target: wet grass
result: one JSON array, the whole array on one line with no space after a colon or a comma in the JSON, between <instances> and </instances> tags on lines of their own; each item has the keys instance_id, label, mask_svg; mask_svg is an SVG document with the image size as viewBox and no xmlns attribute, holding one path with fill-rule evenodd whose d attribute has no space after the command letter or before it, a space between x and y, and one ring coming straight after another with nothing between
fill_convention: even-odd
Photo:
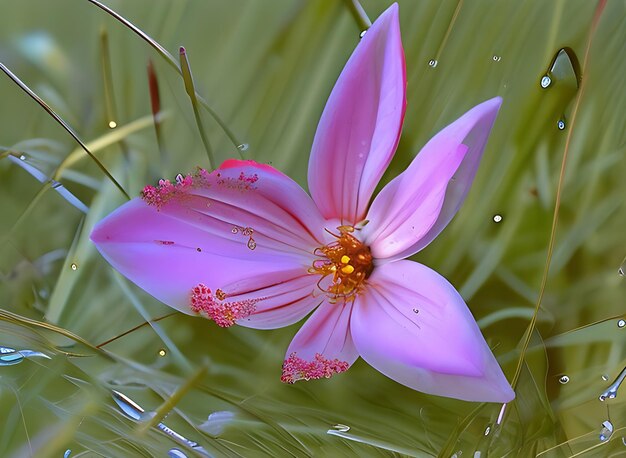
<instances>
[{"instance_id":1,"label":"wet grass","mask_svg":"<svg viewBox=\"0 0 626 458\"><path fill-rule=\"evenodd\" d=\"M494 456L617 456L625 452L626 414L623 398L598 400L626 366L623 279L626 177L625 9L621 2L557 1L552 2L400 1L400 18L407 63L408 107L399 150L383 182L399 173L434 133L480 101L500 94L505 100L476 180L463 208L438 240L414 258L443 273L464 296L510 380L515 380L517 400L509 405L474 404L420 394L390 381L360 360L347 374L328 380L285 386L278 381L284 352L298 325L282 330L221 329L207 321L175 313L115 273L87 240L94 223L126 200L115 183L132 197L146 184L208 165L207 145L216 162L240 156L275 165L304 185L311 141L328 93L357 41L363 21L345 1L109 2L117 17L87 0L31 1L3 5L5 24L0 32L0 61L16 78L0 78L0 215L0 346L44 352L52 359L29 357L18 364L0 366L0 456L81 456L162 456L176 446L190 456L196 453L150 425L161 421L216 456L472 456L476 450ZM110 395L114 388L157 415L139 423L124 416ZM362 1L365 11L373 20L389 2ZM18 80L51 109L45 110L14 80ZM184 46L184 60L172 57Z\"/></svg>"}]
</instances>

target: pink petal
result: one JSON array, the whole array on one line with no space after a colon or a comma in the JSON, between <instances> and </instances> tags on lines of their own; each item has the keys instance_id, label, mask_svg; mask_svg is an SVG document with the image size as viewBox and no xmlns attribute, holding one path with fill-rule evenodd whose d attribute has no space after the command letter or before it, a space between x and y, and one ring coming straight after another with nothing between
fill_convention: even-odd
<instances>
[{"instance_id":1,"label":"pink petal","mask_svg":"<svg viewBox=\"0 0 626 458\"><path fill-rule=\"evenodd\" d=\"M395 261L377 267L370 277L367 291L357 298L351 320L351 330L356 348L365 361L387 376L409 387L426 393L472 401L491 402L510 402L514 397L514 393L482 335L471 313L458 293L450 283L434 271L420 264L410 261Z\"/></svg>"},{"instance_id":2,"label":"pink petal","mask_svg":"<svg viewBox=\"0 0 626 458\"><path fill-rule=\"evenodd\" d=\"M312 314L293 339L287 351L286 359L283 365L283 373L281 378L282 382L291 383L303 379L307 380L311 379L328 378L337 373L344 372L357 359L358 355L351 338L349 330L352 302L332 304L326 301Z\"/></svg>"},{"instance_id":3,"label":"pink petal","mask_svg":"<svg viewBox=\"0 0 626 458\"><path fill-rule=\"evenodd\" d=\"M501 97L496 97L476 106L437 134L428 142L406 170L387 185L374 200L367 216L369 223L363 230L363 235L375 258L398 259L408 257L428 245L443 229L457 212L469 191L501 103Z\"/></svg>"},{"instance_id":4,"label":"pink petal","mask_svg":"<svg viewBox=\"0 0 626 458\"><path fill-rule=\"evenodd\" d=\"M291 324L309 313L317 303L310 295L317 279L307 273L313 258L312 252L323 240L323 220L312 201L298 185L280 172L246 161L228 161L225 168L211 173L200 171L193 177L180 178L178 184L162 183L160 189L146 187L143 200L138 198L120 207L96 226L91 237L102 255L121 273L161 301L186 313L199 313L207 315L221 325L230 325L235 320L249 318L248 326L270 327ZM258 278L254 285L249 284L248 278ZM304 295L307 281L309 296Z\"/></svg>"},{"instance_id":5,"label":"pink petal","mask_svg":"<svg viewBox=\"0 0 626 458\"><path fill-rule=\"evenodd\" d=\"M398 143L405 110L405 93L406 83L404 57L399 29L398 8L395 3L379 17L360 41L335 84L320 120L313 144L309 165L308 181L311 194L322 214L328 219L340 219L343 224L353 224L363 219L373 191L392 158Z\"/></svg>"}]
</instances>

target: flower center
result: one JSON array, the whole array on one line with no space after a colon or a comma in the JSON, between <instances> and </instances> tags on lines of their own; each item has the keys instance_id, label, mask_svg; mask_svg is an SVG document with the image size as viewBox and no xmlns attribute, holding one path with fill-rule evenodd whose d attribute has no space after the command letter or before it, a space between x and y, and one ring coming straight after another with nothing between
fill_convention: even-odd
<instances>
[{"instance_id":1,"label":"flower center","mask_svg":"<svg viewBox=\"0 0 626 458\"><path fill-rule=\"evenodd\" d=\"M316 249L314 253L321 258L314 261L308 272L323 276L318 284L320 288L331 296L331 302L336 302L340 297L349 302L353 300L360 290L363 283L373 271L373 259L369 248L353 235L355 228L351 226L338 226L339 235L329 232L337 239L331 243ZM320 284L324 278L332 274L332 285L325 290Z\"/></svg>"}]
</instances>

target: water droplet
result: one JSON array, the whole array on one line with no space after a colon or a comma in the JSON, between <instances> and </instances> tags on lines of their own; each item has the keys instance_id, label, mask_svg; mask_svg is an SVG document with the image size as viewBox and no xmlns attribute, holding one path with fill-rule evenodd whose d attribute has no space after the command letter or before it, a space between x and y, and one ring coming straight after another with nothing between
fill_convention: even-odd
<instances>
[{"instance_id":1,"label":"water droplet","mask_svg":"<svg viewBox=\"0 0 626 458\"><path fill-rule=\"evenodd\" d=\"M248 241L247 246L250 250L254 250L257 246L257 245L256 241L252 238L251 237Z\"/></svg>"},{"instance_id":2,"label":"water droplet","mask_svg":"<svg viewBox=\"0 0 626 458\"><path fill-rule=\"evenodd\" d=\"M67 449L64 453L63 458L69 458L71 454L71 449Z\"/></svg>"},{"instance_id":3,"label":"water droplet","mask_svg":"<svg viewBox=\"0 0 626 458\"><path fill-rule=\"evenodd\" d=\"M363 38L367 32L367 28L366 30L361 31L359 35L360 38Z\"/></svg>"},{"instance_id":4,"label":"water droplet","mask_svg":"<svg viewBox=\"0 0 626 458\"><path fill-rule=\"evenodd\" d=\"M166 356L166 350L162 348L162 349L159 350L158 354L161 358L162 357Z\"/></svg>"},{"instance_id":5,"label":"water droplet","mask_svg":"<svg viewBox=\"0 0 626 458\"><path fill-rule=\"evenodd\" d=\"M566 375L564 375L559 378L559 382L562 384L567 384L570 380L570 378Z\"/></svg>"},{"instance_id":6,"label":"water droplet","mask_svg":"<svg viewBox=\"0 0 626 458\"><path fill-rule=\"evenodd\" d=\"M487 426L484 432L484 436L485 436L489 435L491 431L491 427L489 426Z\"/></svg>"},{"instance_id":7,"label":"water droplet","mask_svg":"<svg viewBox=\"0 0 626 458\"><path fill-rule=\"evenodd\" d=\"M622 437L622 442L626 447L626 437Z\"/></svg>"},{"instance_id":8,"label":"water droplet","mask_svg":"<svg viewBox=\"0 0 626 458\"><path fill-rule=\"evenodd\" d=\"M109 128L113 129L117 127L117 123L114 121L110 121L108 124Z\"/></svg>"},{"instance_id":9,"label":"water droplet","mask_svg":"<svg viewBox=\"0 0 626 458\"><path fill-rule=\"evenodd\" d=\"M180 173L176 175L175 179L178 184L181 184L183 182L184 178L184 176Z\"/></svg>"},{"instance_id":10,"label":"water droplet","mask_svg":"<svg viewBox=\"0 0 626 458\"><path fill-rule=\"evenodd\" d=\"M493 216L493 220L495 223L499 223L501 222L503 218L502 215L498 214L497 214Z\"/></svg>"},{"instance_id":11,"label":"water droplet","mask_svg":"<svg viewBox=\"0 0 626 458\"><path fill-rule=\"evenodd\" d=\"M618 319L617 326L620 328L624 328L626 325L626 321L624 319L620 319L619 321Z\"/></svg>"},{"instance_id":12,"label":"water droplet","mask_svg":"<svg viewBox=\"0 0 626 458\"><path fill-rule=\"evenodd\" d=\"M415 308L413 308L412 311L416 314L420 313L419 312L419 309Z\"/></svg>"},{"instance_id":13,"label":"water droplet","mask_svg":"<svg viewBox=\"0 0 626 458\"><path fill-rule=\"evenodd\" d=\"M249 149L249 145L248 143L244 143L237 146L237 149L243 152L247 151Z\"/></svg>"},{"instance_id":14,"label":"water droplet","mask_svg":"<svg viewBox=\"0 0 626 458\"><path fill-rule=\"evenodd\" d=\"M431 59L428 63L428 65L433 68L434 68L438 65L438 61L434 59Z\"/></svg>"},{"instance_id":15,"label":"water droplet","mask_svg":"<svg viewBox=\"0 0 626 458\"><path fill-rule=\"evenodd\" d=\"M600 394L599 399L600 401L604 401L607 399L612 399L616 398L618 390L626 378L626 367L625 367L610 386L606 390Z\"/></svg>"},{"instance_id":16,"label":"water droplet","mask_svg":"<svg viewBox=\"0 0 626 458\"><path fill-rule=\"evenodd\" d=\"M25 161L27 157L25 157L27 156L23 154L21 155L20 155L19 159L23 161Z\"/></svg>"},{"instance_id":17,"label":"water droplet","mask_svg":"<svg viewBox=\"0 0 626 458\"><path fill-rule=\"evenodd\" d=\"M614 429L613 424L608 420L607 420L602 423L602 428L599 437L600 441L605 441L609 439L613 433Z\"/></svg>"},{"instance_id":18,"label":"water droplet","mask_svg":"<svg viewBox=\"0 0 626 458\"><path fill-rule=\"evenodd\" d=\"M72 263L70 267L71 267L71 270L76 271L78 269L78 265L76 263Z\"/></svg>"},{"instance_id":19,"label":"water droplet","mask_svg":"<svg viewBox=\"0 0 626 458\"><path fill-rule=\"evenodd\" d=\"M603 374L601 377L603 381L608 381L609 377L607 376L609 375Z\"/></svg>"},{"instance_id":20,"label":"water droplet","mask_svg":"<svg viewBox=\"0 0 626 458\"><path fill-rule=\"evenodd\" d=\"M547 88L551 85L552 81L552 80L549 75L544 75L541 79L540 84L543 89Z\"/></svg>"},{"instance_id":21,"label":"water droplet","mask_svg":"<svg viewBox=\"0 0 626 458\"><path fill-rule=\"evenodd\" d=\"M186 454L182 451L181 450L176 448L173 448L168 451L168 457L173 458L188 458Z\"/></svg>"},{"instance_id":22,"label":"water droplet","mask_svg":"<svg viewBox=\"0 0 626 458\"><path fill-rule=\"evenodd\" d=\"M624 276L626 275L623 267L621 267L618 269L618 273L620 276Z\"/></svg>"},{"instance_id":23,"label":"water droplet","mask_svg":"<svg viewBox=\"0 0 626 458\"><path fill-rule=\"evenodd\" d=\"M497 62L501 61L501 56L493 55L493 57L492 58L494 62Z\"/></svg>"},{"instance_id":24,"label":"water droplet","mask_svg":"<svg viewBox=\"0 0 626 458\"><path fill-rule=\"evenodd\" d=\"M6 347L0 347L0 366L7 366L17 364L23 361L24 357L21 353L12 348Z\"/></svg>"},{"instance_id":25,"label":"water droplet","mask_svg":"<svg viewBox=\"0 0 626 458\"><path fill-rule=\"evenodd\" d=\"M566 126L565 121L566 120L561 119L557 122L557 126L559 130L564 130Z\"/></svg>"},{"instance_id":26,"label":"water droplet","mask_svg":"<svg viewBox=\"0 0 626 458\"><path fill-rule=\"evenodd\" d=\"M333 429L340 432L347 432L351 429L349 426L342 424L335 424L334 426L333 424Z\"/></svg>"}]
</instances>

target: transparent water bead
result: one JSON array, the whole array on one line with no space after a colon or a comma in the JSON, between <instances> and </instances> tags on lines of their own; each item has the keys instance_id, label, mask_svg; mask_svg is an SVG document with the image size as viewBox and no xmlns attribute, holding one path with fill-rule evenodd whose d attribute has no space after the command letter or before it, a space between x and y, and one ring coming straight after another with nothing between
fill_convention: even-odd
<instances>
[{"instance_id":1,"label":"transparent water bead","mask_svg":"<svg viewBox=\"0 0 626 458\"><path fill-rule=\"evenodd\" d=\"M565 121L562 119L560 119L557 123L557 128L560 130L564 130L566 126Z\"/></svg>"},{"instance_id":2,"label":"transparent water bead","mask_svg":"<svg viewBox=\"0 0 626 458\"><path fill-rule=\"evenodd\" d=\"M24 359L32 357L42 357L47 359L51 359L49 356L41 352L29 350L17 350L13 348L9 347L0 346L0 366L5 366L14 365L22 362Z\"/></svg>"},{"instance_id":3,"label":"transparent water bead","mask_svg":"<svg viewBox=\"0 0 626 458\"><path fill-rule=\"evenodd\" d=\"M360 32L359 37L359 38L363 38L367 32L367 30L364 30Z\"/></svg>"},{"instance_id":4,"label":"transparent water bead","mask_svg":"<svg viewBox=\"0 0 626 458\"><path fill-rule=\"evenodd\" d=\"M618 390L626 377L626 367L625 367L610 386L606 390L600 394L599 399L600 401L604 401L607 399L612 399L616 398Z\"/></svg>"},{"instance_id":5,"label":"transparent water bead","mask_svg":"<svg viewBox=\"0 0 626 458\"><path fill-rule=\"evenodd\" d=\"M349 426L342 424L335 424L334 426L333 424L333 429L340 432L347 432L351 429Z\"/></svg>"},{"instance_id":6,"label":"transparent water bead","mask_svg":"<svg viewBox=\"0 0 626 458\"><path fill-rule=\"evenodd\" d=\"M438 65L438 61L434 59L431 59L428 63L428 65L433 68L434 68Z\"/></svg>"},{"instance_id":7,"label":"transparent water bead","mask_svg":"<svg viewBox=\"0 0 626 458\"><path fill-rule=\"evenodd\" d=\"M502 215L498 214L497 214L493 216L493 220L495 223L499 223L501 222L503 218Z\"/></svg>"},{"instance_id":8,"label":"transparent water bead","mask_svg":"<svg viewBox=\"0 0 626 458\"><path fill-rule=\"evenodd\" d=\"M552 80L549 75L544 75L541 79L540 83L541 87L545 89L549 87L552 83Z\"/></svg>"},{"instance_id":9,"label":"transparent water bead","mask_svg":"<svg viewBox=\"0 0 626 458\"><path fill-rule=\"evenodd\" d=\"M78 269L78 265L76 263L72 263L70 267L72 269L70 270L76 271Z\"/></svg>"},{"instance_id":10,"label":"transparent water bead","mask_svg":"<svg viewBox=\"0 0 626 458\"><path fill-rule=\"evenodd\" d=\"M249 144L247 143L243 143L239 145L238 144L237 148L239 151L244 152L248 150L249 148Z\"/></svg>"},{"instance_id":11,"label":"transparent water bead","mask_svg":"<svg viewBox=\"0 0 626 458\"><path fill-rule=\"evenodd\" d=\"M117 123L114 121L110 121L108 124L109 128L112 129L116 128L117 127Z\"/></svg>"},{"instance_id":12,"label":"transparent water bead","mask_svg":"<svg viewBox=\"0 0 626 458\"><path fill-rule=\"evenodd\" d=\"M559 378L559 382L562 384L567 384L570 380L569 376L565 375L563 375Z\"/></svg>"},{"instance_id":13,"label":"transparent water bead","mask_svg":"<svg viewBox=\"0 0 626 458\"><path fill-rule=\"evenodd\" d=\"M168 451L168 457L173 458L188 458L186 454L179 449L175 448L173 448Z\"/></svg>"},{"instance_id":14,"label":"transparent water bead","mask_svg":"<svg viewBox=\"0 0 626 458\"><path fill-rule=\"evenodd\" d=\"M495 55L493 55L492 60L495 62L500 62L501 60L501 56Z\"/></svg>"},{"instance_id":15,"label":"transparent water bead","mask_svg":"<svg viewBox=\"0 0 626 458\"><path fill-rule=\"evenodd\" d=\"M619 319L617 323L618 328L624 328L626 325L626 320L622 319Z\"/></svg>"},{"instance_id":16,"label":"transparent water bead","mask_svg":"<svg viewBox=\"0 0 626 458\"><path fill-rule=\"evenodd\" d=\"M607 420L602 423L602 428L599 437L600 441L605 441L609 439L613 433L614 429L614 427L612 423L608 420Z\"/></svg>"}]
</instances>

